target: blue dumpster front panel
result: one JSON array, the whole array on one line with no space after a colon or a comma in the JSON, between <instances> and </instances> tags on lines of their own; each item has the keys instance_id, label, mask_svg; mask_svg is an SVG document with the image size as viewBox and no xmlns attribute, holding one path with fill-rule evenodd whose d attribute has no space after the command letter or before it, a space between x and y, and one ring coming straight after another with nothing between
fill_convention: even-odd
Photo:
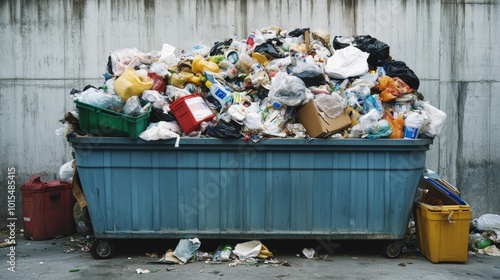
<instances>
[{"instance_id":1,"label":"blue dumpster front panel","mask_svg":"<svg viewBox=\"0 0 500 280\"><path fill-rule=\"evenodd\" d=\"M344 239L400 239L404 237L416 193L425 165L425 154L432 140L355 139L339 140L267 139L258 143L244 142L240 139L181 138L179 149L174 147L174 140L149 142L124 138L109 138L80 137L71 140L76 156L76 163L95 233L97 238L182 238L195 236L202 238L321 238Z\"/></svg>"}]
</instances>

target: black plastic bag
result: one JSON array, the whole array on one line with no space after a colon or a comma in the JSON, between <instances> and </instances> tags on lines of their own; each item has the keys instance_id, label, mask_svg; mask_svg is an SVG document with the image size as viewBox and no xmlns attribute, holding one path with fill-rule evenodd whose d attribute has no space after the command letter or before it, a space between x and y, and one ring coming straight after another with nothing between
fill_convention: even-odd
<instances>
[{"instance_id":1,"label":"black plastic bag","mask_svg":"<svg viewBox=\"0 0 500 280\"><path fill-rule=\"evenodd\" d=\"M333 48L336 50L344 48L352 44L352 45L365 52L369 53L369 56L367 60L368 64L373 67L380 65L389 58L390 47L385 43L374 38L369 35L358 35L353 37L335 36L333 40Z\"/></svg>"},{"instance_id":2,"label":"black plastic bag","mask_svg":"<svg viewBox=\"0 0 500 280\"><path fill-rule=\"evenodd\" d=\"M310 31L310 28L306 28L300 29L301 28L296 28L296 29L288 33L289 36L294 37L300 37L298 36L305 35L303 34L307 31Z\"/></svg>"},{"instance_id":3,"label":"black plastic bag","mask_svg":"<svg viewBox=\"0 0 500 280\"><path fill-rule=\"evenodd\" d=\"M213 46L210 51L210 56L220 55L224 54L224 52L225 48L231 45L232 41L232 39L229 39L223 42L215 42Z\"/></svg>"},{"instance_id":4,"label":"black plastic bag","mask_svg":"<svg viewBox=\"0 0 500 280\"><path fill-rule=\"evenodd\" d=\"M235 121L231 120L229 123L223 120L220 120L215 126L211 126L208 128L207 135L211 137L222 138L239 138L241 137L241 133L242 125L235 122Z\"/></svg>"},{"instance_id":5,"label":"black plastic bag","mask_svg":"<svg viewBox=\"0 0 500 280\"><path fill-rule=\"evenodd\" d=\"M415 74L405 63L401 61L390 60L385 62L384 67L387 76L392 77L398 77L404 81L411 89L417 90L420 83L418 78Z\"/></svg>"},{"instance_id":6,"label":"black plastic bag","mask_svg":"<svg viewBox=\"0 0 500 280\"><path fill-rule=\"evenodd\" d=\"M335 36L332 43L334 50L337 50L342 49L348 46L353 44L354 40L354 38L353 37Z\"/></svg>"},{"instance_id":7,"label":"black plastic bag","mask_svg":"<svg viewBox=\"0 0 500 280\"><path fill-rule=\"evenodd\" d=\"M385 61L389 58L389 54L390 48L387 44L368 35L358 35L360 36L355 36L354 41L355 46L361 50L370 54L367 60L370 66L375 66L379 65Z\"/></svg>"},{"instance_id":8,"label":"black plastic bag","mask_svg":"<svg viewBox=\"0 0 500 280\"><path fill-rule=\"evenodd\" d=\"M272 43L268 42L266 42L255 47L254 52L257 52L263 54L268 54L275 58L280 58L281 56L278 50L276 49Z\"/></svg>"},{"instance_id":9,"label":"black plastic bag","mask_svg":"<svg viewBox=\"0 0 500 280\"><path fill-rule=\"evenodd\" d=\"M325 85L326 81L324 73L318 65L302 62L297 64L293 69L293 75L301 79L307 87Z\"/></svg>"},{"instance_id":10,"label":"black plastic bag","mask_svg":"<svg viewBox=\"0 0 500 280\"><path fill-rule=\"evenodd\" d=\"M168 122L176 120L176 119L172 112L170 112L167 114L164 113L162 109L160 109L153 107L150 114L149 121L150 123L154 123L162 121L164 121Z\"/></svg>"}]
</instances>

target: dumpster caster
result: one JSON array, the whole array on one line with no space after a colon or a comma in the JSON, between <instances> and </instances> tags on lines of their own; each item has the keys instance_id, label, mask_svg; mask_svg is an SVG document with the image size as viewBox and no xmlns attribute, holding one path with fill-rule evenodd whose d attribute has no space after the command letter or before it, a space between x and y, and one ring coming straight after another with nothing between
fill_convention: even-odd
<instances>
[{"instance_id":1,"label":"dumpster caster","mask_svg":"<svg viewBox=\"0 0 500 280\"><path fill-rule=\"evenodd\" d=\"M96 259L107 259L111 258L114 254L115 252L115 248L113 243L109 241L105 240L100 240L96 239L92 244L90 249L92 256Z\"/></svg>"},{"instance_id":2,"label":"dumpster caster","mask_svg":"<svg viewBox=\"0 0 500 280\"><path fill-rule=\"evenodd\" d=\"M402 245L403 241L397 240L395 241L390 241L384 242L382 250L382 253L385 258L392 259L398 258L400 256L401 252Z\"/></svg>"}]
</instances>

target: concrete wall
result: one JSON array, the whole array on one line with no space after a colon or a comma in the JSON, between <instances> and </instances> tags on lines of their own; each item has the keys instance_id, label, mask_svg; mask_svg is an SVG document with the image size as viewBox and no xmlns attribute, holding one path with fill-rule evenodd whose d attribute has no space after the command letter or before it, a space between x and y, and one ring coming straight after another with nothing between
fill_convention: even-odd
<instances>
[{"instance_id":1,"label":"concrete wall","mask_svg":"<svg viewBox=\"0 0 500 280\"><path fill-rule=\"evenodd\" d=\"M496 26L500 19L500 1L469 0L465 1L403 1L349 0L337 1L315 0L240 0L209 0L163 1L157 0L91 1L7 0L0 3L0 118L0 228L6 225L7 217L7 167L15 167L17 186L25 182L32 173L47 172L46 180L57 178L59 167L71 158L71 149L65 140L54 133L63 115L74 108L68 92L73 88L82 89L86 84L100 85L107 58L110 52L118 49L136 47L144 51L159 50L164 42L177 47L177 54L202 40L211 43L230 37L245 38L250 30L275 25L289 30L306 27L328 30L331 35L346 35L369 34L387 43L391 48L392 57L406 62L422 80L420 90L429 101L449 114L444 132L436 138L427 158L427 165L461 190L464 198L472 206L474 218L485 213L500 213L500 202L496 189L500 182L500 140L500 122L494 110L500 106L500 85L498 77L500 61L500 37ZM18 199L17 214L21 218L21 205Z\"/></svg>"}]
</instances>

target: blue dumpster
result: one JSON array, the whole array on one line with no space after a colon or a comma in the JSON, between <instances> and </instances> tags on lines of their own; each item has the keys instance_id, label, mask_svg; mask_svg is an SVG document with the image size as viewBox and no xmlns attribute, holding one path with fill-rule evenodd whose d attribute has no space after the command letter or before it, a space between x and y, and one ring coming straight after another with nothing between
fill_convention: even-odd
<instances>
[{"instance_id":1,"label":"blue dumpster","mask_svg":"<svg viewBox=\"0 0 500 280\"><path fill-rule=\"evenodd\" d=\"M342 140L326 139L267 139L257 143L245 142L241 139L193 138L181 138L179 148L174 147L175 140L147 141L116 137L78 137L70 140L76 156L76 165L86 199L96 238L105 242L94 257L108 257L112 248L107 241L120 238L185 238L194 236L200 238L261 239L363 239L400 240L404 239L417 191L425 166L425 154L433 140L427 139L406 140L402 139L346 139ZM387 248L397 253L401 248L394 244Z\"/></svg>"}]
</instances>

